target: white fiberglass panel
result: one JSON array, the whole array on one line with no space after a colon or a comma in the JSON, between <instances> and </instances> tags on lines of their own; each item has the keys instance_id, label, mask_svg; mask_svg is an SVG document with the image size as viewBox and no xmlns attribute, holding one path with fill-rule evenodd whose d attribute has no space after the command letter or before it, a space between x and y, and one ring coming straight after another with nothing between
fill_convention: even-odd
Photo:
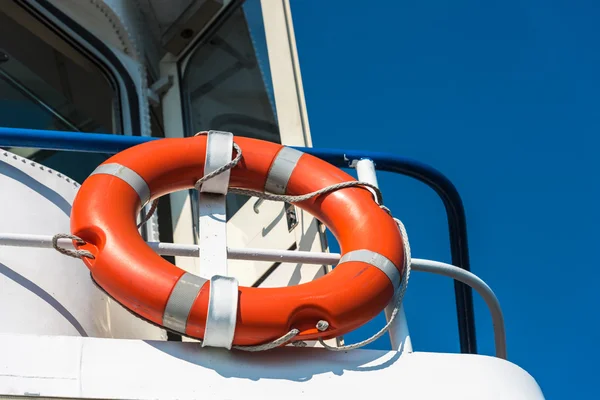
<instances>
[{"instance_id":1,"label":"white fiberglass panel","mask_svg":"<svg viewBox=\"0 0 600 400\"><path fill-rule=\"evenodd\" d=\"M105 295L92 281L88 268L79 260L63 255L52 249L2 246L0 255L0 332L52 335L68 335L102 337L161 339L166 338L165 331L134 316ZM70 232L69 218L73 201L79 187L73 180L56 171L6 151L0 150L0 233L50 235Z\"/></svg>"},{"instance_id":2,"label":"white fiberglass panel","mask_svg":"<svg viewBox=\"0 0 600 400\"><path fill-rule=\"evenodd\" d=\"M470 399L475 400L498 399L544 399L543 395L535 380L523 369L507 361L493 357L463 354L409 353L402 355L394 351L356 350L345 352L331 352L324 349L287 347L265 352L253 353L201 347L193 343L128 340L0 335L0 396L34 393L39 397L61 397L119 399L283 399L367 399L377 397L396 397L404 399Z\"/></svg>"}]
</instances>

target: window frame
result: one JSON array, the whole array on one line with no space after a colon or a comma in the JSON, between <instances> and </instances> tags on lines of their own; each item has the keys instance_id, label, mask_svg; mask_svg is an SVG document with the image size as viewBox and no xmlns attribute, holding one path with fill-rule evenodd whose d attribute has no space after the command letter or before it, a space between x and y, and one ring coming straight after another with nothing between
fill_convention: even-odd
<instances>
[{"instance_id":1,"label":"window frame","mask_svg":"<svg viewBox=\"0 0 600 400\"><path fill-rule=\"evenodd\" d=\"M107 80L116 92L117 100L115 115L119 116L118 124L122 133L114 133L123 135L142 136L142 129L138 89L132 76L121 60L105 43L65 14L48 0L14 0L17 4L27 11L41 23L54 32L80 52L100 69Z\"/></svg>"},{"instance_id":2,"label":"window frame","mask_svg":"<svg viewBox=\"0 0 600 400\"><path fill-rule=\"evenodd\" d=\"M22 8L26 12L70 45L83 56L100 69L104 77L114 90L116 97L114 115L119 119L114 126L120 128L116 135L143 136L143 127L141 111L141 96L136 78L126 64L126 60L120 58L118 54L94 34L62 11L49 0L14 0L15 5ZM145 224L141 230L142 237L146 240L158 240L159 234L153 231L149 224Z\"/></svg>"}]
</instances>

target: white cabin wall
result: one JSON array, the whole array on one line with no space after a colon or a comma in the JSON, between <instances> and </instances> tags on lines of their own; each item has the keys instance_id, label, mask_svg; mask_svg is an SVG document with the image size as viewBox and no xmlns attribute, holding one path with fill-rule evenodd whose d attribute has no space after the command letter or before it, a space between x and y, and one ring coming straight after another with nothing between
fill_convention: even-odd
<instances>
[{"instance_id":1,"label":"white cabin wall","mask_svg":"<svg viewBox=\"0 0 600 400\"><path fill-rule=\"evenodd\" d=\"M303 88L302 81L289 0L261 0L264 23L269 54L269 61L275 94L276 108L286 111L277 115L282 138L285 144L296 146L311 146L312 144Z\"/></svg>"},{"instance_id":2,"label":"white cabin wall","mask_svg":"<svg viewBox=\"0 0 600 400\"><path fill-rule=\"evenodd\" d=\"M297 50L293 21L289 0L260 0L262 8L268 52L279 126L283 143L290 146L301 146L312 147L312 140L302 80L299 57ZM299 250L314 251L328 251L328 245L323 225L306 212L296 207L296 212L300 222L296 230L296 236ZM315 279L331 270L330 266L317 267L312 265L294 266L283 264L280 269L292 269L292 273L284 274L279 280L274 276L264 283L271 285L280 285L288 279L289 284L296 281L298 276L302 276L299 282L303 282L311 276Z\"/></svg>"},{"instance_id":3,"label":"white cabin wall","mask_svg":"<svg viewBox=\"0 0 600 400\"><path fill-rule=\"evenodd\" d=\"M89 271L80 260L75 260L49 249L3 248L0 261L5 268L0 273L0 298L7 307L2 307L0 314L3 321L2 332L55 335L76 335L119 338L140 338L160 340L167 339L165 330L145 322L112 300L92 282ZM0 232L9 233L42 234L68 233L70 206L77 190L75 181L42 165L2 151L0 169L0 205ZM151 135L149 107L147 96L145 43L135 41L143 35L140 14L133 9L125 7L113 9L105 2L66 1L53 2L66 16L87 29L107 45L129 73L139 102L139 110L130 110L127 96L131 94L122 86L123 76L112 75L119 85L125 134L132 134L134 129L147 136ZM86 55L77 56L78 48L68 43L62 36L43 31L43 25L26 10L12 2L0 3L2 11L63 54L68 55L85 68L89 60ZM64 19L49 12L42 3L26 1L30 7L78 44L96 54L90 44L68 27ZM20 53L18 59L33 66L55 59L41 52L49 47L40 46L35 63ZM158 241L156 218L147 223L148 240ZM132 126L132 111L140 115L140 126ZM83 85L73 88L72 101L78 102L76 94L85 89ZM114 72L106 57L98 61ZM43 75L49 71L43 70L40 78L49 83L54 82ZM107 101L97 96L94 101ZM37 91L40 85L35 81ZM72 70L69 77L74 79Z\"/></svg>"},{"instance_id":4,"label":"white cabin wall","mask_svg":"<svg viewBox=\"0 0 600 400\"><path fill-rule=\"evenodd\" d=\"M3 246L0 254L0 332L4 333L146 339L163 340L167 338L165 331L138 318L111 299L92 282L89 270L82 261L59 253L55 249ZM0 233L39 235L52 235L70 232L70 211L79 186L75 181L60 173L6 151L0 151Z\"/></svg>"}]
</instances>

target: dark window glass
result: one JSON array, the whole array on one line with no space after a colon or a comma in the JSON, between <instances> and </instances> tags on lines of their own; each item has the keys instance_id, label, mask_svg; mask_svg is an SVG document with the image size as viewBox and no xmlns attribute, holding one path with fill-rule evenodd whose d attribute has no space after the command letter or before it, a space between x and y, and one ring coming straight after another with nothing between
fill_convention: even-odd
<instances>
[{"instance_id":1,"label":"dark window glass","mask_svg":"<svg viewBox=\"0 0 600 400\"><path fill-rule=\"evenodd\" d=\"M0 3L0 126L39 129L107 133L121 133L118 109L118 95L100 68L76 49L12 2ZM11 148L10 151L57 170L79 182L83 181L99 163L106 159L109 155Z\"/></svg>"},{"instance_id":2,"label":"dark window glass","mask_svg":"<svg viewBox=\"0 0 600 400\"><path fill-rule=\"evenodd\" d=\"M184 67L182 87L185 107L186 123L186 135L190 136L200 131L215 130L229 131L238 136L243 136L281 143L277 122L262 14L259 0L249 0L236 10L214 35L207 39L196 49ZM227 204L227 219L232 216L249 200L246 196L228 195ZM197 195L193 193L194 210L196 210Z\"/></svg>"}]
</instances>

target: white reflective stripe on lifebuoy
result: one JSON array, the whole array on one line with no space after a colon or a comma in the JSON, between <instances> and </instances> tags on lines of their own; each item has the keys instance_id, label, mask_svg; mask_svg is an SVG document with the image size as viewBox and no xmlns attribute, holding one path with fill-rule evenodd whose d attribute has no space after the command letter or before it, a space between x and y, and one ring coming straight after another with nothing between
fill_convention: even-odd
<instances>
[{"instance_id":1,"label":"white reflective stripe on lifebuoy","mask_svg":"<svg viewBox=\"0 0 600 400\"><path fill-rule=\"evenodd\" d=\"M208 310L204 338L201 346L221 347L231 349L234 337L237 316L238 304L238 282L236 278L216 275L210 279L210 286Z\"/></svg>"},{"instance_id":2,"label":"white reflective stripe on lifebuoy","mask_svg":"<svg viewBox=\"0 0 600 400\"><path fill-rule=\"evenodd\" d=\"M371 265L379 269L387 275L394 288L394 294L402 282L399 270L396 267L388 258L378 253L368 250L363 249L348 252L342 256L338 264L339 265L346 262L363 262Z\"/></svg>"},{"instance_id":3,"label":"white reflective stripe on lifebuoy","mask_svg":"<svg viewBox=\"0 0 600 400\"><path fill-rule=\"evenodd\" d=\"M204 174L205 176L232 161L233 142L233 134L229 132L217 131L210 130L207 135L207 144L204 168ZM203 183L200 192L205 192L226 195L228 190L231 169L229 169Z\"/></svg>"},{"instance_id":4,"label":"white reflective stripe on lifebuoy","mask_svg":"<svg viewBox=\"0 0 600 400\"><path fill-rule=\"evenodd\" d=\"M274 194L286 194L286 191L289 180L300 158L304 153L289 147L283 147L276 156L269 171L265 185L265 191Z\"/></svg>"},{"instance_id":5,"label":"white reflective stripe on lifebuoy","mask_svg":"<svg viewBox=\"0 0 600 400\"><path fill-rule=\"evenodd\" d=\"M137 193L141 201L142 206L146 204L150 199L150 190L148 185L144 179L137 173L128 167L115 163L111 163L107 164L103 164L97 167L89 176L101 174L111 175L122 180L131 186Z\"/></svg>"},{"instance_id":6,"label":"white reflective stripe on lifebuoy","mask_svg":"<svg viewBox=\"0 0 600 400\"><path fill-rule=\"evenodd\" d=\"M185 333L187 321L191 308L199 293L202 287L208 280L193 274L186 272L180 278L173 289L170 295L165 308L163 316L163 325L167 328L180 333Z\"/></svg>"}]
</instances>

